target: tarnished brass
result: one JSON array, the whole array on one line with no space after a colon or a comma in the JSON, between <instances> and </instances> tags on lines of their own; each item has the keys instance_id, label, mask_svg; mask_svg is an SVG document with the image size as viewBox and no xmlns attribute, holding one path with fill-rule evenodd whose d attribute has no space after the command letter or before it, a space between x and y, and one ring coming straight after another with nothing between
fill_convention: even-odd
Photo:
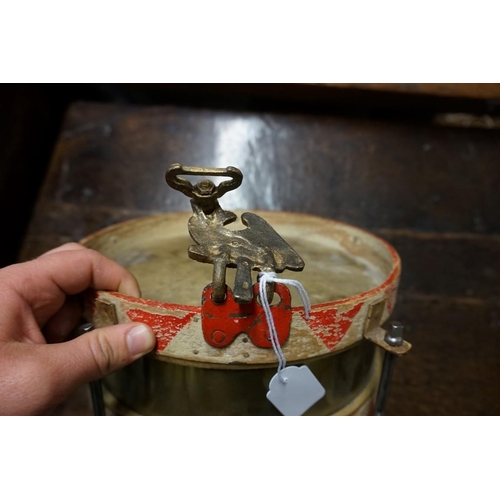
<instances>
[{"instance_id":1,"label":"tarnished brass","mask_svg":"<svg viewBox=\"0 0 500 500\"><path fill-rule=\"evenodd\" d=\"M226 193L237 188L241 185L243 178L241 171L234 167L230 166L226 168L213 168L190 166L186 166L176 163L170 166L166 174L166 180L169 186L181 192L192 199L192 204L196 205L197 209L201 209L205 214L209 215L218 208L220 209L217 199L221 197ZM217 176L230 177L231 181L223 181L216 187L212 180L207 179L201 180L194 186L187 180L178 175L205 176ZM231 212L226 213L231 214Z\"/></svg>"},{"instance_id":2,"label":"tarnished brass","mask_svg":"<svg viewBox=\"0 0 500 500\"><path fill-rule=\"evenodd\" d=\"M238 219L235 213L221 209L218 199L229 191L239 187L243 178L242 174L236 167L216 168L189 167L178 164L172 164L166 174L167 183L173 188L182 192L191 198L193 214L188 223L189 234L197 244L189 246L188 253L191 258L200 262L214 264L212 301L223 302L226 294L226 267L236 267L235 283L233 290L234 297L237 303L249 303L253 299L251 271L268 272L282 272L286 269L300 272L304 267L304 261L276 232L263 218L251 213L243 213L241 219L246 229L233 231L224 227ZM194 187L190 182L178 175L215 176L231 177L231 181L224 181L217 186L210 180L206 179L199 181ZM268 289L268 300L272 300L273 288Z\"/></svg>"},{"instance_id":3,"label":"tarnished brass","mask_svg":"<svg viewBox=\"0 0 500 500\"><path fill-rule=\"evenodd\" d=\"M212 367L192 363L174 364L158 356L148 355L105 379L104 387L121 405L112 407L121 414L158 415L279 415L278 411L265 397L271 379L276 373L276 365L269 365L255 369L236 365ZM307 365L326 389L326 396L307 411L306 415L330 415L343 410L346 405L351 405L354 399L369 387L372 397L380 376L380 360L375 346L368 342L362 342L342 352L301 361L299 365Z\"/></svg>"}]
</instances>

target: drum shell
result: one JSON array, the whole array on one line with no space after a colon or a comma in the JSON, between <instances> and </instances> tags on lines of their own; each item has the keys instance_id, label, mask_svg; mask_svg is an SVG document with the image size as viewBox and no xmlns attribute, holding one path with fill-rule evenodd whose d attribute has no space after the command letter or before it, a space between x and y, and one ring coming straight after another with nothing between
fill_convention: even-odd
<instances>
[{"instance_id":1,"label":"drum shell","mask_svg":"<svg viewBox=\"0 0 500 500\"><path fill-rule=\"evenodd\" d=\"M146 298L136 299L107 292L99 292L91 298L87 314L97 327L124 321L145 321L152 326L159 340L158 353L149 355L106 379L104 385L108 408L118 414L165 415L279 415L278 411L265 398L269 382L277 371L273 350L256 348L247 341L244 345L237 342L223 353L201 341L200 308L193 304L173 303ZM314 227L318 220L322 228L335 224L335 230L363 239L383 254L383 277L377 285L361 293L313 305L312 322L305 323L301 309L295 306L290 339L300 340L300 349L285 345L288 364L307 365L326 389L326 396L307 411L308 415L367 414L372 410L380 372L380 356L377 347L362 338L372 306L377 306L379 311L378 324L384 322L394 307L400 270L399 258L392 247L373 235L337 222L295 214L263 214L280 233L280 225L291 216L305 227ZM122 239L130 239L132 247L144 245L142 238L144 228L156 223L153 217L120 224L90 236L83 243L104 253L128 267L126 252L115 251ZM164 344L165 330L158 327L164 317L183 320L175 339ZM168 214L157 219L166 227L183 226L188 214ZM178 251L175 257L183 265L188 256ZM203 287L195 285L200 296ZM303 255L307 269L308 255ZM194 263L200 269L209 267ZM303 327L306 323L309 331L305 332ZM178 283L182 286L184 282L181 277Z\"/></svg>"},{"instance_id":2,"label":"drum shell","mask_svg":"<svg viewBox=\"0 0 500 500\"><path fill-rule=\"evenodd\" d=\"M107 404L114 414L161 415L264 415L268 416L279 415L278 411L265 397L271 379L276 373L276 366L247 369L208 368L193 364L188 365L176 363L153 355L141 359L117 373L107 377L104 383ZM308 411L305 415L370 414L372 410L380 373L380 354L377 347L367 340L341 352L311 359L299 364L306 364L325 388L326 395Z\"/></svg>"}]
</instances>

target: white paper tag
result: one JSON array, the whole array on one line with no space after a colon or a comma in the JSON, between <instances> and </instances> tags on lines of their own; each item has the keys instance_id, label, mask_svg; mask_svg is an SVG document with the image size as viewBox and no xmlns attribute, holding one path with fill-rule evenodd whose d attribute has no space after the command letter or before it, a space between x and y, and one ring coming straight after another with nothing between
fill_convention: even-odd
<instances>
[{"instance_id":1,"label":"white paper tag","mask_svg":"<svg viewBox=\"0 0 500 500\"><path fill-rule=\"evenodd\" d=\"M325 389L320 383L308 367L304 365L299 367L295 366L290 366L283 369L272 378L269 385L269 390L267 394L267 399L285 416L301 416L313 405L325 395ZM281 381L280 374L286 382Z\"/></svg>"}]
</instances>

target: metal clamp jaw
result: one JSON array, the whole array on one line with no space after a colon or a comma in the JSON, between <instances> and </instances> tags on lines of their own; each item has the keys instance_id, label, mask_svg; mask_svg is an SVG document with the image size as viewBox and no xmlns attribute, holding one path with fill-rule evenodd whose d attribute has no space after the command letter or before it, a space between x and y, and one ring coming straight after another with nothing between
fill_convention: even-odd
<instances>
[{"instance_id":1,"label":"metal clamp jaw","mask_svg":"<svg viewBox=\"0 0 500 500\"><path fill-rule=\"evenodd\" d=\"M241 219L246 228L242 230L231 230L227 226L238 218L235 213L221 209L218 199L228 192L240 186L243 178L242 173L236 167L218 168L189 167L177 163L170 166L166 174L166 180L169 186L182 192L191 199L193 214L188 223L189 233L196 244L189 247L188 256L196 261L213 264L213 280L202 293L202 330L206 342L215 347L227 347L240 333L245 332L255 346L271 349L272 343L267 331L263 308L257 299L259 286L252 283L252 271L265 272L281 272L287 269L300 272L304 267L304 261L276 232L263 218L251 213L242 214ZM282 285L268 284L266 288L268 300L271 304L275 290L280 299L279 303L272 306L279 343L283 344L289 336L291 321L291 298L288 289ZM212 180L204 179L194 185L182 176L222 176L231 178L216 185ZM226 271L228 267L237 269L233 290L226 286Z\"/></svg>"},{"instance_id":2,"label":"metal clamp jaw","mask_svg":"<svg viewBox=\"0 0 500 500\"><path fill-rule=\"evenodd\" d=\"M177 163L170 166L166 174L166 180L170 187L182 192L191 199L193 214L188 223L189 232L196 245L191 245L188 250L189 257L200 262L214 264L212 300L217 303L222 303L226 296L226 267L236 268L236 276L233 291L235 301L239 304L249 304L254 298L252 284L251 271L268 272L281 272L285 270L301 271L304 267L304 261L276 232L263 218L251 213L242 214L241 219L246 228L242 230L230 230L226 226L238 218L235 213L221 209L218 199L231 190L235 189L241 185L243 176L240 170L234 167L216 168L190 167ZM194 176L229 176L231 180L222 182L216 186L211 180L205 179L194 185L180 175ZM269 287L268 295L272 301L273 288Z\"/></svg>"}]
</instances>

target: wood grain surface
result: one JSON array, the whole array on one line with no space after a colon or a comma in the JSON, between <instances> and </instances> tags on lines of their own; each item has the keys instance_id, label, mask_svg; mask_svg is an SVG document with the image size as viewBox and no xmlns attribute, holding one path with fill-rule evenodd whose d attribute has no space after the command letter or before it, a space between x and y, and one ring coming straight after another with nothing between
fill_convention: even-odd
<instances>
[{"instance_id":1,"label":"wood grain surface","mask_svg":"<svg viewBox=\"0 0 500 500\"><path fill-rule=\"evenodd\" d=\"M165 186L164 171L173 162L206 166L238 166L245 175L243 187L224 198L224 208L283 210L308 213L341 220L379 234L395 246L402 258L403 270L400 299L393 317L407 325L408 339L414 346L412 353L397 362L387 412L394 415L500 415L500 254L500 130L444 128L420 121L362 119L328 115L229 111L180 107L145 107L108 104L76 103L70 107L20 256L22 261L64 242L76 240L96 230L133 217L168 211L190 210L187 198Z\"/></svg>"},{"instance_id":2,"label":"wood grain surface","mask_svg":"<svg viewBox=\"0 0 500 500\"><path fill-rule=\"evenodd\" d=\"M496 83L490 83L486 84L482 83L389 83L348 83L344 84L334 83L332 84L321 84L330 87L357 88L365 90L370 90L411 94L416 94L437 95L459 97L465 97L477 99L500 99L500 84Z\"/></svg>"}]
</instances>

